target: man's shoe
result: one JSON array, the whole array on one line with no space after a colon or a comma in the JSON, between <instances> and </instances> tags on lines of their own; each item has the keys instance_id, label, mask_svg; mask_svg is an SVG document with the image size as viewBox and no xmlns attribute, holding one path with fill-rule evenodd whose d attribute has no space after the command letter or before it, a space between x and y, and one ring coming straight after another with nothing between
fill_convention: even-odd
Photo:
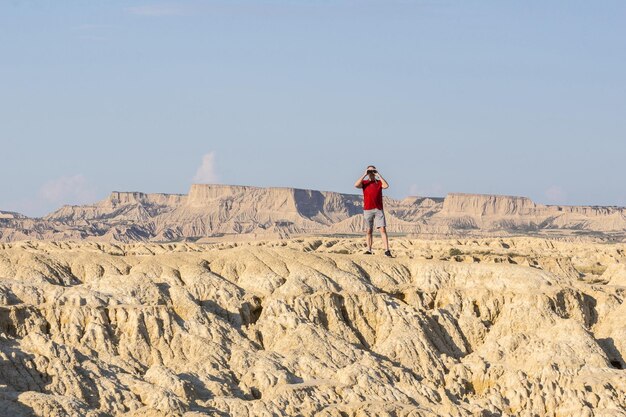
<instances>
[{"instance_id":1,"label":"man's shoe","mask_svg":"<svg viewBox=\"0 0 626 417\"><path fill-rule=\"evenodd\" d=\"M374 254L369 250L367 250L363 253L366 255L370 255Z\"/></svg>"},{"instance_id":2,"label":"man's shoe","mask_svg":"<svg viewBox=\"0 0 626 417\"><path fill-rule=\"evenodd\" d=\"M392 257L390 250L386 250L384 253L384 255L388 257Z\"/></svg>"}]
</instances>

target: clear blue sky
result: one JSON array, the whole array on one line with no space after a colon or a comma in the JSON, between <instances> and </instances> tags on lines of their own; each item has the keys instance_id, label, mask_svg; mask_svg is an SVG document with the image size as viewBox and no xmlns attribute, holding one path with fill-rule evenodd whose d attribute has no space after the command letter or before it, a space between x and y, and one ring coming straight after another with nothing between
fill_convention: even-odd
<instances>
[{"instance_id":1,"label":"clear blue sky","mask_svg":"<svg viewBox=\"0 0 626 417\"><path fill-rule=\"evenodd\" d=\"M540 203L626 205L626 1L603 1L437 1L227 0L221 1L9 0L0 2L0 209L41 216L64 203L82 203L104 198L111 190L186 193L194 179L232 184L297 187L348 192L367 164L376 164L391 185L388 195L399 198L412 194L443 195L448 192L491 193L529 196Z\"/></svg>"}]
</instances>

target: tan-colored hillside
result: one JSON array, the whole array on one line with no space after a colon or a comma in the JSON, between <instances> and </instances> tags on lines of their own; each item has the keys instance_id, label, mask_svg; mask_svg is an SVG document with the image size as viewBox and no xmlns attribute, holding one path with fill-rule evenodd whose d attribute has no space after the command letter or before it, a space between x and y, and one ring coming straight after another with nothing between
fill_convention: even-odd
<instances>
[{"instance_id":1,"label":"tan-colored hillside","mask_svg":"<svg viewBox=\"0 0 626 417\"><path fill-rule=\"evenodd\" d=\"M289 237L300 235L360 234L363 230L361 195L288 188L268 188L222 185L193 185L188 195L160 194L147 194L136 192L114 192L106 199L92 205L76 206L65 206L41 219L34 219L10 215L0 215L0 241L6 242L33 239L57 240L76 239L129 242L136 241L202 241L219 239ZM622 240L626 237L626 209L618 207L547 206L536 204L527 198L489 195L450 194L444 198L410 197L402 200L384 199L389 232L407 235L508 236L513 235L590 236L603 239Z\"/></svg>"},{"instance_id":2,"label":"tan-colored hillside","mask_svg":"<svg viewBox=\"0 0 626 417\"><path fill-rule=\"evenodd\" d=\"M360 239L305 238L242 243L190 244L114 244L91 242L21 242L0 244L0 411L6 416L186 416L534 416L622 416L626 407L626 303L626 244L577 243L531 238L434 240L392 239L393 258L363 255Z\"/></svg>"}]
</instances>

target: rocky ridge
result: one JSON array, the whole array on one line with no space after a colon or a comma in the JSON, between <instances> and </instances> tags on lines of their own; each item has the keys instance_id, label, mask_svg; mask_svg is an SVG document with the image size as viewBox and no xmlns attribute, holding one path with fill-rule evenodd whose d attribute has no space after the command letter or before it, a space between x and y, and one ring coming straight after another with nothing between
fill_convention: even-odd
<instances>
[{"instance_id":1,"label":"rocky ridge","mask_svg":"<svg viewBox=\"0 0 626 417\"><path fill-rule=\"evenodd\" d=\"M392 239L392 249L397 258L361 255L362 242L352 239L304 238L236 243L115 244L92 242L21 242L0 244L0 409L4 415L19 416L250 416L626 416L626 321L626 245L565 242L534 238L432 240Z\"/></svg>"},{"instance_id":2,"label":"rocky ridge","mask_svg":"<svg viewBox=\"0 0 626 417\"><path fill-rule=\"evenodd\" d=\"M0 240L4 242L34 239L58 240L79 239L128 242L137 241L200 241L221 238L231 240L237 237L263 238L311 235L355 234L363 232L362 199L361 195L288 188L265 188L242 186L194 184L187 195L169 194L148 194L137 192L113 192L108 198L92 205L66 206L42 218L29 218L12 213L0 213ZM620 241L626 238L626 208L618 207L547 206L536 204L528 198L490 195L450 194L444 198L410 197L400 200L386 198L385 203L389 232L408 235L471 235L475 236L536 235L589 236Z\"/></svg>"}]
</instances>

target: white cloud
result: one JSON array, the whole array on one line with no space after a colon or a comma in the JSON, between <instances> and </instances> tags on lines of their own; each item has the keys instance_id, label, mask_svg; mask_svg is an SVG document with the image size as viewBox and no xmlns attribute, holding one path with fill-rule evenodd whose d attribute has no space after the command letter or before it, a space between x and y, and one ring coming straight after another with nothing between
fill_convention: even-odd
<instances>
[{"instance_id":1,"label":"white cloud","mask_svg":"<svg viewBox=\"0 0 626 417\"><path fill-rule=\"evenodd\" d=\"M42 199L48 202L58 204L82 204L94 202L96 198L96 193L92 186L88 183L87 179L81 174L70 176L63 176L53 180L44 183L40 190L39 194Z\"/></svg>"},{"instance_id":2,"label":"white cloud","mask_svg":"<svg viewBox=\"0 0 626 417\"><path fill-rule=\"evenodd\" d=\"M182 7L176 5L157 4L138 6L126 8L126 11L133 15L153 17L170 16L176 16L185 15L184 11Z\"/></svg>"},{"instance_id":3,"label":"white cloud","mask_svg":"<svg viewBox=\"0 0 626 417\"><path fill-rule=\"evenodd\" d=\"M218 177L215 171L215 152L212 151L204 155L202 159L202 162L195 175L193 181L197 183L218 183Z\"/></svg>"},{"instance_id":4,"label":"white cloud","mask_svg":"<svg viewBox=\"0 0 626 417\"><path fill-rule=\"evenodd\" d=\"M547 199L549 203L558 204L564 204L567 200L567 193L563 188L559 186L554 185L545 190L544 194Z\"/></svg>"}]
</instances>

